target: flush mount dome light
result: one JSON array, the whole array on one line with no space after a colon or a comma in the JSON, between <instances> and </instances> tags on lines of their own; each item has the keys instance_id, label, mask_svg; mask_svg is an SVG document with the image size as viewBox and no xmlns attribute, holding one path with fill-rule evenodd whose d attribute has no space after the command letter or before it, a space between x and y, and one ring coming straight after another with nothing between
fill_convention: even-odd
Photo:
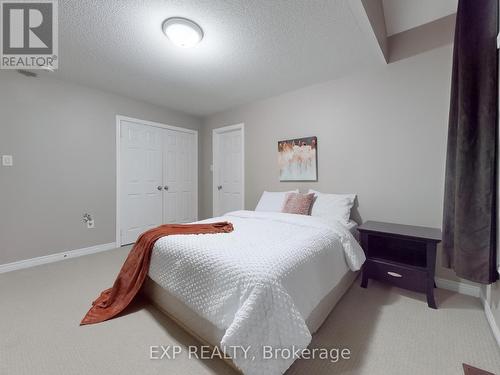
<instances>
[{"instance_id":1,"label":"flush mount dome light","mask_svg":"<svg viewBox=\"0 0 500 375\"><path fill-rule=\"evenodd\" d=\"M175 45L183 47L193 47L201 41L203 37L203 31L199 25L192 21L188 19L180 17L173 17L165 20L162 25L162 29L164 33Z\"/></svg>"}]
</instances>

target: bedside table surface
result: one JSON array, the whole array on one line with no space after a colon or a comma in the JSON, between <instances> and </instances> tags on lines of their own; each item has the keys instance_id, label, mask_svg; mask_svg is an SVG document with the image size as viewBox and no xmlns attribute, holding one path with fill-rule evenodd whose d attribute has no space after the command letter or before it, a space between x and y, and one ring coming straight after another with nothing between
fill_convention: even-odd
<instances>
[{"instance_id":1,"label":"bedside table surface","mask_svg":"<svg viewBox=\"0 0 500 375\"><path fill-rule=\"evenodd\" d=\"M422 239L431 241L440 242L442 237L440 229L436 228L406 225L372 221L368 221L356 228L361 232L367 232L378 233L401 236Z\"/></svg>"}]
</instances>

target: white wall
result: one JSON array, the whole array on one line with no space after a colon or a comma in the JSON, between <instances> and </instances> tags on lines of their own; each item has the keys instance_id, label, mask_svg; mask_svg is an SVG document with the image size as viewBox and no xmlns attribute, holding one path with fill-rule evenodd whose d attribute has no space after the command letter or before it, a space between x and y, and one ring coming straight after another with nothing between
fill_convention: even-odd
<instances>
[{"instance_id":1,"label":"white wall","mask_svg":"<svg viewBox=\"0 0 500 375\"><path fill-rule=\"evenodd\" d=\"M115 115L120 114L195 129L199 128L200 120L195 117L135 100L48 78L28 78L11 71L1 71L0 76L0 154L12 154L14 158L14 167L0 167L0 264L106 243L115 242L115 175ZM83 212L89 212L95 217L96 229L86 229L82 219Z\"/></svg>"}]
</instances>

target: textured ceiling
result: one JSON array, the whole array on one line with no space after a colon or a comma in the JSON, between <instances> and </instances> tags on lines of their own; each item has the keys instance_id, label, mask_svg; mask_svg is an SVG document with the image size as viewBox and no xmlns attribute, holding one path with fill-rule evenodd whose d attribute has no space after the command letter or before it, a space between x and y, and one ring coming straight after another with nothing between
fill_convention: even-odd
<instances>
[{"instance_id":1,"label":"textured ceiling","mask_svg":"<svg viewBox=\"0 0 500 375\"><path fill-rule=\"evenodd\" d=\"M373 51L365 34L358 27L347 0L86 0L59 0L59 70L54 73L55 77L76 82L198 115L207 115L238 105L344 75L369 64L382 64ZM183 49L173 46L161 32L161 22L171 16L182 16L192 19L201 25L205 33L203 42L191 49Z\"/></svg>"},{"instance_id":2,"label":"textured ceiling","mask_svg":"<svg viewBox=\"0 0 500 375\"><path fill-rule=\"evenodd\" d=\"M392 35L424 24L449 15L455 13L457 9L458 0L383 0L383 5L387 31L387 35Z\"/></svg>"}]
</instances>

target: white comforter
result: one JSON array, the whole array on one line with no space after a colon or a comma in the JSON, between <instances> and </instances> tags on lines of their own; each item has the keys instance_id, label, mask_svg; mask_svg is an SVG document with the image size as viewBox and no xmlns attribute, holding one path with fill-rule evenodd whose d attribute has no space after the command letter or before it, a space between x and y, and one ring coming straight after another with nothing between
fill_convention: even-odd
<instances>
[{"instance_id":1,"label":"white comforter","mask_svg":"<svg viewBox=\"0 0 500 375\"><path fill-rule=\"evenodd\" d=\"M306 348L312 339L305 321L311 312L332 289L342 276L332 272L332 262L345 261L352 271L359 270L365 259L364 253L347 228L339 223L326 223L312 216L246 211L235 211L218 218L209 219L203 222L230 221L234 226L234 232L227 234L181 235L164 237L157 241L153 250L149 276L157 283L181 300L194 311L225 332L220 344L222 348L241 346L251 349L246 357L241 353L232 360L246 375L281 374L293 363L294 358L262 359L263 344L279 348Z\"/></svg>"}]
</instances>

